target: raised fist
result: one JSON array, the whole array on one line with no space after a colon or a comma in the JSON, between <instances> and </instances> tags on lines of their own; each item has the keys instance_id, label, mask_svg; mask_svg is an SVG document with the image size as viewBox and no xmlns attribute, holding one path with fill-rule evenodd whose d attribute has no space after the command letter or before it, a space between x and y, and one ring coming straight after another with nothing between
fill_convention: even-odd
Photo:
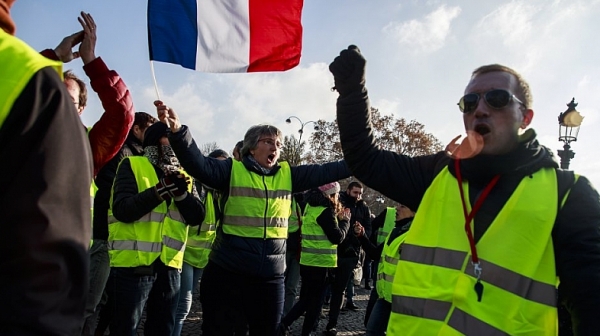
<instances>
[{"instance_id":1,"label":"raised fist","mask_svg":"<svg viewBox=\"0 0 600 336\"><path fill-rule=\"evenodd\" d=\"M335 86L334 89L337 90L342 97L354 92L363 90L365 83L365 78L366 60L362 55L358 47L354 45L350 45L347 49L342 50L340 53L329 66L329 70L333 74Z\"/></svg>"}]
</instances>

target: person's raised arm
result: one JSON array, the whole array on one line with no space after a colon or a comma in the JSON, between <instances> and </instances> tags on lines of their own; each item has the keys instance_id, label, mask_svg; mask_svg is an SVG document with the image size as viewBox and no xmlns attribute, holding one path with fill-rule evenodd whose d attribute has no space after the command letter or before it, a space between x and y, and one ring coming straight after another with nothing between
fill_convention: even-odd
<instances>
[{"instance_id":1,"label":"person's raised arm","mask_svg":"<svg viewBox=\"0 0 600 336\"><path fill-rule=\"evenodd\" d=\"M122 146L134 121L134 108L131 95L125 83L115 70L110 70L100 57L96 57L95 50L97 35L97 25L89 13L81 12L81 17L77 18L83 29L83 38L79 47L79 54L84 64L83 68L86 74L90 79L90 84L92 88L98 95L104 109L104 112L89 132L89 139L93 154L95 173L117 154Z\"/></svg>"},{"instance_id":2,"label":"person's raised arm","mask_svg":"<svg viewBox=\"0 0 600 336\"><path fill-rule=\"evenodd\" d=\"M390 151L380 150L375 142L371 120L370 105L365 82L366 60L356 46L351 45L346 49L342 50L330 65L329 68L334 77L335 87L339 94L337 102L337 118L340 134L340 139L345 159L353 175L368 186L395 200L416 208L427 187L433 179L437 162L445 157L443 153L413 158Z\"/></svg>"},{"instance_id":3,"label":"person's raised arm","mask_svg":"<svg viewBox=\"0 0 600 336\"><path fill-rule=\"evenodd\" d=\"M159 120L167 125L170 129L168 136L170 144L180 163L188 174L201 181L208 186L217 190L227 190L229 187L232 165L232 159L220 160L214 158L206 157L202 154L191 134L188 127L182 124L176 112L158 99L154 104L157 108L157 113Z\"/></svg>"}]
</instances>

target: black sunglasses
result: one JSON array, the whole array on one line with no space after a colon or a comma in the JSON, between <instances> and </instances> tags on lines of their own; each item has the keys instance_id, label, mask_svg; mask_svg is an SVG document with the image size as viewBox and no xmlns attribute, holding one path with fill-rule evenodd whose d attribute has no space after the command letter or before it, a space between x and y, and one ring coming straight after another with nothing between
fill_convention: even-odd
<instances>
[{"instance_id":1,"label":"black sunglasses","mask_svg":"<svg viewBox=\"0 0 600 336\"><path fill-rule=\"evenodd\" d=\"M525 104L521 101L513 94L506 90L500 89L494 89L483 93L470 93L465 95L461 98L457 104L461 112L466 113L473 112L476 108L479 102L480 96L483 95L484 100L489 107L496 109L501 109L505 107L510 103L511 99L522 105L522 106L526 108Z\"/></svg>"}]
</instances>

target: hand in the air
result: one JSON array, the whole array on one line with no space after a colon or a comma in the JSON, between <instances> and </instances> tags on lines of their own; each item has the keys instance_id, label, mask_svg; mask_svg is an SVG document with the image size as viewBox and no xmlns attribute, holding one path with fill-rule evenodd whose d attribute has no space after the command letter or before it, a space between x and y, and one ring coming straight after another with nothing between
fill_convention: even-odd
<instances>
[{"instance_id":1,"label":"hand in the air","mask_svg":"<svg viewBox=\"0 0 600 336\"><path fill-rule=\"evenodd\" d=\"M329 66L330 71L334 77L335 89L339 92L340 96L345 96L353 92L363 90L365 83L366 60L362 55L358 47L351 45L346 49L342 50L340 53Z\"/></svg>"}]
</instances>

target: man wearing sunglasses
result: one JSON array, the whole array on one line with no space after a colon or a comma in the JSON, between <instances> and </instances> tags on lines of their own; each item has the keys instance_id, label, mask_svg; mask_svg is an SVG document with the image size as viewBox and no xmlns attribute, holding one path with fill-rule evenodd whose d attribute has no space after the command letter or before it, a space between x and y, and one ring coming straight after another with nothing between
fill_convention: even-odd
<instances>
[{"instance_id":1,"label":"man wearing sunglasses","mask_svg":"<svg viewBox=\"0 0 600 336\"><path fill-rule=\"evenodd\" d=\"M431 155L411 157L379 149L373 140L368 95L365 86L365 60L356 46L349 46L330 65L339 97L337 103L337 117L344 156L355 177L391 199L418 210L398 262L392 290L392 311L386 335L458 334L477 335L557 335L557 305L561 303L570 311L575 335L593 335L600 329L597 308L600 304L600 196L585 177L559 169L551 151L537 142L535 131L528 128L534 116L530 87L519 73L507 67L495 64L480 67L474 71L458 104L468 136L464 144L449 146L450 150ZM564 300L557 302L556 289Z\"/></svg>"}]
</instances>

